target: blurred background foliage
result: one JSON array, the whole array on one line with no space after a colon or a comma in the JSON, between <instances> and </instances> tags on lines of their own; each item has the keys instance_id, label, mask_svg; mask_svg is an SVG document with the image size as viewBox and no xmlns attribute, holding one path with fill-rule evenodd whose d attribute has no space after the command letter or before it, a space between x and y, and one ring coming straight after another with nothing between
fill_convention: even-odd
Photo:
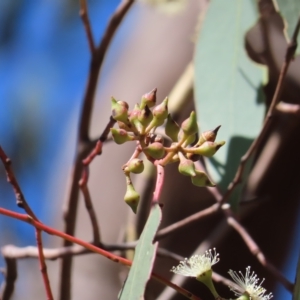
<instances>
[{"instance_id":1,"label":"blurred background foliage","mask_svg":"<svg viewBox=\"0 0 300 300\"><path fill-rule=\"evenodd\" d=\"M60 197L73 160L72 146L65 145L74 141L78 117L87 78L90 54L83 26L78 14L79 5L77 0L46 0L42 1L28 0L0 0L0 143L12 160L16 175L28 201L41 220L47 224L61 218L62 199L54 199ZM198 23L198 17L207 1L191 1L179 23L175 17L154 11L153 7L137 4L120 29L107 57L98 88L109 90L107 94L99 92L94 112L92 135L97 136L102 128L99 124L97 114L107 122L108 110L102 109L102 99L109 99L108 94L121 97L134 94L141 95L157 85L160 97L168 94L193 57L193 50L195 46L195 29ZM300 126L294 117L280 116L265 142L273 152L264 152L262 148L255 159L256 163L243 192L244 206L250 207L244 219L245 225L274 264L281 268L289 280L293 281L300 247L299 229L299 194L300 142L297 138ZM286 46L281 19L272 7L272 1L258 1L260 19L246 35L245 45L249 56L253 61L267 66L268 82L264 87L254 87L263 92L267 107L273 94ZM163 197L166 201L163 218L164 225L180 219L208 205L213 200L204 192L190 186L190 181L176 175L176 168L170 166ZM261 277L267 277L268 288L274 291L275 299L290 299L290 295L279 285L275 291L275 282L258 264L235 233L227 233L223 241L219 239L220 252L227 262L217 270L224 275L230 263L241 269L249 264L254 265ZM207 230L221 233L225 224L215 223L223 218L219 215L168 238L160 243L165 247L187 257L206 237ZM22 246L35 244L34 232L28 225L0 216L1 236L0 245L11 243ZM119 3L119 0L90 0L88 4L95 40L99 41L111 14ZM283 97L286 102L299 103L299 56L292 66L287 79L287 88ZM15 205L14 196L1 167L0 174L0 206L21 212ZM260 42L259 23L268 20L271 45L267 50ZM135 70L139 55L144 51L145 68L131 79L120 73L120 64L130 74L129 70ZM193 107L193 98L190 94L188 103L178 114L178 120L182 120ZM183 36L180 42L165 50L162 45L177 36ZM203 113L211 113L212 104L204 96ZM216 73L212 63L221 66L212 58L208 63L208 70ZM214 74L217 78L212 81L212 89L218 86L221 74ZM140 24L145 25L145 41L137 38L144 28ZM149 287L149 299L155 299L159 292L152 293ZM201 110L198 106L199 123L202 131ZM237 254L248 253L237 263ZM186 286L201 294L189 281ZM170 261L161 272L167 273L170 268ZM130 93L119 87L123 81ZM181 194L186 186L189 190L188 196ZM238 147L234 139L227 146ZM45 234L45 246L52 245ZM221 137L223 126L226 133L226 124L222 120ZM146 10L151 12L151 17L145 15ZM203 124L215 121L213 117ZM121 153L124 163L127 155ZM274 144L274 137L279 137L278 142ZM219 45L213 45L221 53ZM202 203L196 202L199 198L203 199ZM162 19L167 25L159 23ZM158 259L157 266L163 260ZM26 286L19 285L20 290ZM225 180L224 187L229 182ZM117 232L125 230L118 228Z\"/></svg>"}]
</instances>

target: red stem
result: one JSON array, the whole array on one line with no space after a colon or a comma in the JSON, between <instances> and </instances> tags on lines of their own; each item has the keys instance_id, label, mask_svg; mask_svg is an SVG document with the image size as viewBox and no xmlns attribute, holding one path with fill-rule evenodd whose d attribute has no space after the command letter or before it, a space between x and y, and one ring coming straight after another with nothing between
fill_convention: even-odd
<instances>
[{"instance_id":1,"label":"red stem","mask_svg":"<svg viewBox=\"0 0 300 300\"><path fill-rule=\"evenodd\" d=\"M39 231L44 231L48 233L62 238L68 241L82 246L91 251L99 254L115 262L120 263L126 266L131 266L133 262L129 260L111 253L82 240L55 229L47 226L29 216L29 215L17 213L0 207L0 214L28 223L35 227ZM159 274L152 273L151 277L154 279L163 283L174 289L181 294L189 299L196 300L201 300L200 298L194 295L188 291L178 286L158 275Z\"/></svg>"}]
</instances>

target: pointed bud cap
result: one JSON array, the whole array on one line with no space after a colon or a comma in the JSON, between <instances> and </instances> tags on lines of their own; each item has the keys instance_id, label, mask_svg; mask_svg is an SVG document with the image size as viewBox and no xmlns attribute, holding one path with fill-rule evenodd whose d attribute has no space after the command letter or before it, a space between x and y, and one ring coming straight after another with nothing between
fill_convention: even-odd
<instances>
[{"instance_id":1,"label":"pointed bud cap","mask_svg":"<svg viewBox=\"0 0 300 300\"><path fill-rule=\"evenodd\" d=\"M156 88L151 91L150 92L143 95L141 100L141 104L140 106L142 110L146 105L150 108L154 106L156 103L156 94L157 90Z\"/></svg>"},{"instance_id":2,"label":"pointed bud cap","mask_svg":"<svg viewBox=\"0 0 300 300\"><path fill-rule=\"evenodd\" d=\"M182 153L180 151L178 154L179 156L180 162L178 166L178 169L181 174L185 176L196 176L195 167L194 163L192 160L186 159Z\"/></svg>"},{"instance_id":3,"label":"pointed bud cap","mask_svg":"<svg viewBox=\"0 0 300 300\"><path fill-rule=\"evenodd\" d=\"M208 142L205 142L200 146L196 148L189 148L193 151L192 153L208 157L212 157L218 150L219 148L225 144L225 141L216 142L212 142L206 141Z\"/></svg>"},{"instance_id":4,"label":"pointed bud cap","mask_svg":"<svg viewBox=\"0 0 300 300\"><path fill-rule=\"evenodd\" d=\"M134 136L128 134L126 130L122 129L120 129L110 128L111 133L114 140L117 144L122 144L126 142L135 140Z\"/></svg>"},{"instance_id":5,"label":"pointed bud cap","mask_svg":"<svg viewBox=\"0 0 300 300\"><path fill-rule=\"evenodd\" d=\"M162 144L158 142L154 142L144 149L144 153L155 159L159 159L163 158L165 154L165 150L163 145Z\"/></svg>"},{"instance_id":6,"label":"pointed bud cap","mask_svg":"<svg viewBox=\"0 0 300 300\"><path fill-rule=\"evenodd\" d=\"M121 121L125 123L127 123L128 119L128 105L126 102L122 101L116 101L117 100L112 97L111 100L112 106L111 104L112 110L112 117L117 121Z\"/></svg>"},{"instance_id":7,"label":"pointed bud cap","mask_svg":"<svg viewBox=\"0 0 300 300\"><path fill-rule=\"evenodd\" d=\"M136 174L142 173L144 169L144 164L142 159L134 158L130 160L124 170L126 172L130 172Z\"/></svg>"},{"instance_id":8,"label":"pointed bud cap","mask_svg":"<svg viewBox=\"0 0 300 300\"><path fill-rule=\"evenodd\" d=\"M168 114L168 116L165 128L165 132L168 137L170 137L173 142L177 142L178 140L178 134L180 129L178 124L174 121L170 114Z\"/></svg>"},{"instance_id":9,"label":"pointed bud cap","mask_svg":"<svg viewBox=\"0 0 300 300\"><path fill-rule=\"evenodd\" d=\"M166 97L161 104L157 105L153 110L153 119L151 123L155 124L154 125L153 127L157 127L162 125L167 117L168 115L168 98Z\"/></svg>"},{"instance_id":10,"label":"pointed bud cap","mask_svg":"<svg viewBox=\"0 0 300 300\"><path fill-rule=\"evenodd\" d=\"M202 187L206 187L206 186L210 187L214 187L215 185L214 183L210 181L210 180L206 174L205 172L202 172L198 170L196 170L196 175L191 177L192 181L192 182L195 186Z\"/></svg>"},{"instance_id":11,"label":"pointed bud cap","mask_svg":"<svg viewBox=\"0 0 300 300\"><path fill-rule=\"evenodd\" d=\"M125 192L124 200L131 208L134 213L138 212L137 211L138 203L139 205L140 196L135 190L132 184L128 184L130 185L127 185L126 194Z\"/></svg>"},{"instance_id":12,"label":"pointed bud cap","mask_svg":"<svg viewBox=\"0 0 300 300\"><path fill-rule=\"evenodd\" d=\"M182 123L181 128L187 137L188 136L192 135L198 132L198 127L197 122L196 115L194 111L192 111L189 117Z\"/></svg>"},{"instance_id":13,"label":"pointed bud cap","mask_svg":"<svg viewBox=\"0 0 300 300\"><path fill-rule=\"evenodd\" d=\"M197 147L199 144L199 146L203 144L203 143L207 141L214 142L217 136L218 130L219 130L221 126L222 125L218 126L213 130L210 130L206 131L201 134L199 139L197 143Z\"/></svg>"}]
</instances>

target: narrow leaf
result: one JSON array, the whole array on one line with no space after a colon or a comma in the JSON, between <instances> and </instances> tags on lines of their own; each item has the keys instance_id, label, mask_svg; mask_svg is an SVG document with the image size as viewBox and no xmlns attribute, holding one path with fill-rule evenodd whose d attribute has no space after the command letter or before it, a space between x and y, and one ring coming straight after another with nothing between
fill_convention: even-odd
<instances>
[{"instance_id":1,"label":"narrow leaf","mask_svg":"<svg viewBox=\"0 0 300 300\"><path fill-rule=\"evenodd\" d=\"M224 190L232 180L239 164L241 156L245 153L252 141L257 135L262 125L264 110L261 97L261 90L264 72L262 67L254 64L247 55L244 46L244 35L255 22L258 16L256 9L255 2L251 0L233 0L229 1L219 0L212 0L208 9L197 43L195 55L195 96L198 121L201 126L201 131L212 129L222 124L217 140L225 140L226 144L213 158L208 161L208 169L214 180Z\"/></svg>"},{"instance_id":2,"label":"narrow leaf","mask_svg":"<svg viewBox=\"0 0 300 300\"><path fill-rule=\"evenodd\" d=\"M156 253L158 242L154 243L153 242L155 236L161 221L161 210L158 204L155 204L152 208L146 224L142 233L135 251L134 259L127 279L124 285L122 290L119 295L118 299L123 300L138 300L143 299L146 286L148 280L149 280L152 270Z\"/></svg>"}]
</instances>

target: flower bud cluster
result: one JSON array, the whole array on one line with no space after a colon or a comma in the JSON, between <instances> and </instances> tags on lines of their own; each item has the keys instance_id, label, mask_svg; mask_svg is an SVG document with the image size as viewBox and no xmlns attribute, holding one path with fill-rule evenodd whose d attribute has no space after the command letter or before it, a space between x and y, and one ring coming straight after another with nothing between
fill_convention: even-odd
<instances>
[{"instance_id":1,"label":"flower bud cluster","mask_svg":"<svg viewBox=\"0 0 300 300\"><path fill-rule=\"evenodd\" d=\"M223 141L215 142L216 137L220 126L213 130L203 132L200 136L197 142L196 141L198 134L198 127L196 115L193 110L189 117L179 126L168 112L168 98L166 97L161 103L156 105L156 89L154 89L142 96L140 103L136 104L131 112L127 103L123 101L118 101L113 97L111 101L112 105L112 116L117 122L119 128L111 128L110 130L114 141L118 144L122 144L131 141L136 141L138 150L134 156L123 166L123 170L127 179L127 190L125 196L125 202L136 212L140 195L135 191L130 178L130 173L138 174L142 172L144 168L143 161L137 157L140 153L144 153L147 159L153 163L165 166L170 163L179 162L178 171L185 176L190 176L193 184L200 187L207 186L214 186L206 173L201 170L197 170L194 163L201 156L211 157L217 152L219 148L226 143ZM164 138L154 133L156 128L165 124L165 134L172 142L170 147L165 146Z\"/></svg>"}]
</instances>

